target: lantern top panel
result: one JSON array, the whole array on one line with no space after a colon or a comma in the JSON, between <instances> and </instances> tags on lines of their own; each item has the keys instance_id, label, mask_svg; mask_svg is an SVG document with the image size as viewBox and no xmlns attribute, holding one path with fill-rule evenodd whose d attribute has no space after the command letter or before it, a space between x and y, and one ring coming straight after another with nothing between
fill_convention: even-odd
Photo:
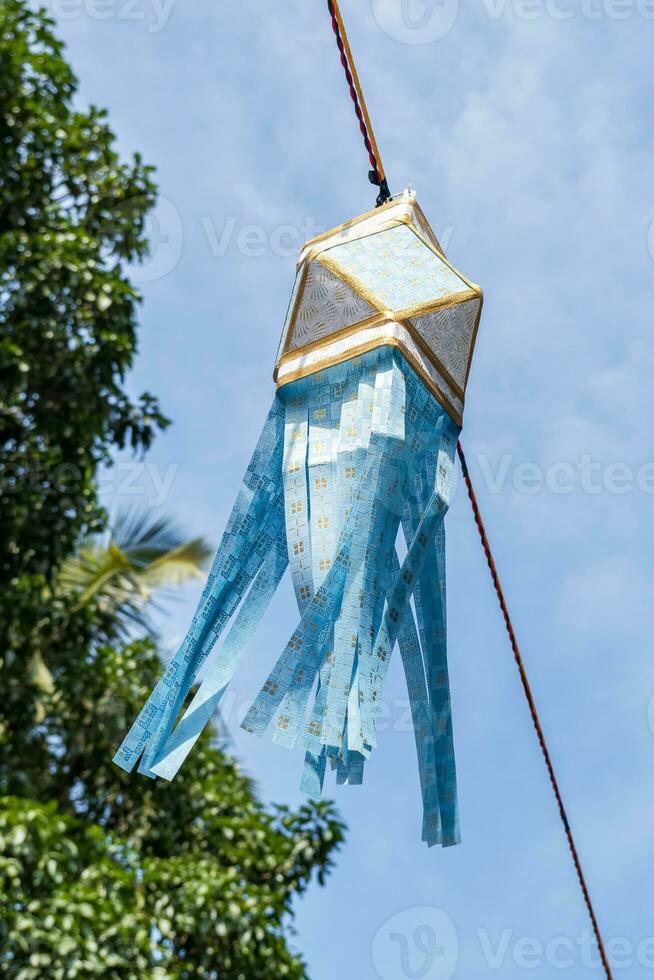
<instances>
[{"instance_id":1,"label":"lantern top panel","mask_svg":"<svg viewBox=\"0 0 654 980\"><path fill-rule=\"evenodd\" d=\"M428 223L413 191L408 189L402 194L383 205L356 217L307 241L302 248L297 263L299 267L311 255L322 250L372 233L388 223L406 223L412 226L439 251L443 250L434 232Z\"/></svg>"},{"instance_id":2,"label":"lantern top panel","mask_svg":"<svg viewBox=\"0 0 654 980\"><path fill-rule=\"evenodd\" d=\"M451 265L411 191L406 191L399 198L307 242L300 252L296 279L277 357L275 376L278 386L385 343L399 348L458 425L462 419L465 389L483 300L482 292Z\"/></svg>"},{"instance_id":3,"label":"lantern top panel","mask_svg":"<svg viewBox=\"0 0 654 980\"><path fill-rule=\"evenodd\" d=\"M446 262L443 256L419 237L411 226L399 224L351 241L333 245L321 255L322 261L332 263L333 270L340 278L369 295L370 302L378 308L398 313L427 305L450 295L467 291L470 287Z\"/></svg>"}]
</instances>

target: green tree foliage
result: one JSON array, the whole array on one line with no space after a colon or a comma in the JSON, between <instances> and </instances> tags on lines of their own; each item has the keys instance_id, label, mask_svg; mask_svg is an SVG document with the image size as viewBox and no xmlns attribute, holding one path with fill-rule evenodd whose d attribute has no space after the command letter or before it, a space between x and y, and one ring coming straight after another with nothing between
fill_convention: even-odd
<instances>
[{"instance_id":1,"label":"green tree foliage","mask_svg":"<svg viewBox=\"0 0 654 980\"><path fill-rule=\"evenodd\" d=\"M23 609L30 620L40 590L75 544L81 528L97 529L100 520L94 488L95 470L115 446L149 447L155 428L166 423L154 399L146 392L135 405L127 395L122 382L136 352L136 310L139 299L123 268L146 253L145 219L156 198L150 171L138 157L127 163L120 161L104 111L93 108L83 113L72 107L77 83L46 18L18 0L3 0L0 10L0 404L2 482L0 504L3 516L0 557L3 577L12 587L0 595L0 627L4 646L11 648L24 636Z\"/></svg>"},{"instance_id":2,"label":"green tree foliage","mask_svg":"<svg viewBox=\"0 0 654 980\"><path fill-rule=\"evenodd\" d=\"M68 676L55 675L53 702L47 709L47 729L53 746L66 747L66 757L53 750L50 775L40 775L42 803L11 795L0 800L0 975L23 980L96 976L126 978L305 978L303 962L288 949L284 927L295 897L305 891L314 872L322 883L343 830L328 804L308 805L296 810L263 807L237 765L203 736L178 778L171 784L127 777L108 764L114 748L161 670L154 642L146 639L120 647L100 646L93 657L72 666Z\"/></svg>"},{"instance_id":3,"label":"green tree foliage","mask_svg":"<svg viewBox=\"0 0 654 980\"><path fill-rule=\"evenodd\" d=\"M3 0L0 11L0 577L0 975L20 980L101 976L121 978L303 978L306 968L288 943L293 901L316 876L322 884L344 832L329 804L309 804L295 811L262 805L249 781L209 734L203 735L179 777L171 784L126 775L110 763L113 752L162 670L156 638L148 623L147 607L153 595L195 576L207 553L202 541L187 542L165 522L128 518L110 532L97 496L97 470L121 446L144 452L165 419L148 393L133 403L123 383L136 352L137 296L124 269L146 253L145 218L156 197L150 169L139 160L121 161L103 111L75 109L76 82L47 16L24 0Z\"/></svg>"}]
</instances>

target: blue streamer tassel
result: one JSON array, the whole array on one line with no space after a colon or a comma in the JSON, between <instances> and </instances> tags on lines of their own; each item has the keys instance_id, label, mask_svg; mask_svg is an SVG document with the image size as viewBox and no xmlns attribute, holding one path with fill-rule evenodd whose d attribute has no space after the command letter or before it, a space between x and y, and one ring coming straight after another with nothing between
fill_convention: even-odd
<instances>
[{"instance_id":1,"label":"blue streamer tassel","mask_svg":"<svg viewBox=\"0 0 654 980\"><path fill-rule=\"evenodd\" d=\"M444 516L449 503L458 428L396 349L382 347L279 389L250 462L189 632L116 754L115 762L129 772L140 761L139 771L150 777L173 778L217 707L285 571L289 565L301 618L242 723L245 729L261 736L272 723L274 740L289 749L299 743L306 751L301 787L316 798L322 791L328 760L338 783L360 784L377 740L376 726L392 651L399 644L411 707L423 808L422 838L429 846L459 842L454 755L446 648ZM407 543L406 555L400 564L395 547L400 527ZM183 712L201 670L203 679Z\"/></svg>"}]
</instances>

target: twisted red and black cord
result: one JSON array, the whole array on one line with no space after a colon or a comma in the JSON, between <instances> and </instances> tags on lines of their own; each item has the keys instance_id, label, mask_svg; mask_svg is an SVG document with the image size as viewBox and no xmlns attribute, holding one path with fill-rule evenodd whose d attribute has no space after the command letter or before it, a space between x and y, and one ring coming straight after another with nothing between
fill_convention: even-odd
<instances>
[{"instance_id":1,"label":"twisted red and black cord","mask_svg":"<svg viewBox=\"0 0 654 980\"><path fill-rule=\"evenodd\" d=\"M371 167L369 178L371 182L380 188L376 203L379 207L391 198L390 193L370 122L365 102L340 13L337 0L327 0L333 29L350 94L353 103L361 134L368 154Z\"/></svg>"},{"instance_id":2,"label":"twisted red and black cord","mask_svg":"<svg viewBox=\"0 0 654 980\"><path fill-rule=\"evenodd\" d=\"M586 908L590 918L606 979L612 980L611 970L587 883L583 871L549 750L545 738L503 591L478 504L461 442L459 440L457 450L473 514L502 614L528 706L554 794ZM390 198L384 171L358 78L338 4L338 0L327 0L331 20L351 96L360 128L373 170L369 175L372 182L380 185L380 195L377 200L378 206Z\"/></svg>"},{"instance_id":3,"label":"twisted red and black cord","mask_svg":"<svg viewBox=\"0 0 654 980\"><path fill-rule=\"evenodd\" d=\"M461 441L456 447L473 514L504 621L526 699L557 804L583 897L592 925L604 971L608 980L613 980L603 941L585 877L583 871L553 765L527 675L504 594L471 479Z\"/></svg>"}]
</instances>

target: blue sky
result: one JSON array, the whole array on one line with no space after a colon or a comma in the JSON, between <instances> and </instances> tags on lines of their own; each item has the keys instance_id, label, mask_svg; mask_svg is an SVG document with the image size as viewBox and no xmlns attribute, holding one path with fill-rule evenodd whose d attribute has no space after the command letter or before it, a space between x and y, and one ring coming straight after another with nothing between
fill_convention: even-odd
<instances>
[{"instance_id":1,"label":"blue sky","mask_svg":"<svg viewBox=\"0 0 654 980\"><path fill-rule=\"evenodd\" d=\"M412 183L451 260L486 291L486 303L469 387L464 443L594 898L619 977L654 976L652 898L654 791L654 660L652 656L654 459L651 435L654 295L653 84L654 1L646 0L484 0L465 9L454 0L342 0L392 191ZM123 151L140 150L157 167L162 201L151 229L157 247L142 270L141 352L129 386L154 390L174 422L139 471L125 458L105 479L109 502L146 503L177 515L186 530L218 540L272 395L271 371L299 247L304 238L372 207L374 198L323 0L208 4L193 0L49 0L82 82L81 99L107 105ZM390 720L363 786L333 790L351 832L326 889L313 888L297 909L297 946L307 955L313 980L384 980L598 975L588 963L586 917L462 485L447 517L450 654L463 840L460 848L425 850L420 842L420 807L414 746L405 719L406 693L399 663L391 665L387 693ZM295 622L294 601L286 581L250 651L226 706L235 751L266 799L298 803L301 757L240 732L238 713L255 693ZM199 591L191 589L162 625L169 646L181 637Z\"/></svg>"}]
</instances>

